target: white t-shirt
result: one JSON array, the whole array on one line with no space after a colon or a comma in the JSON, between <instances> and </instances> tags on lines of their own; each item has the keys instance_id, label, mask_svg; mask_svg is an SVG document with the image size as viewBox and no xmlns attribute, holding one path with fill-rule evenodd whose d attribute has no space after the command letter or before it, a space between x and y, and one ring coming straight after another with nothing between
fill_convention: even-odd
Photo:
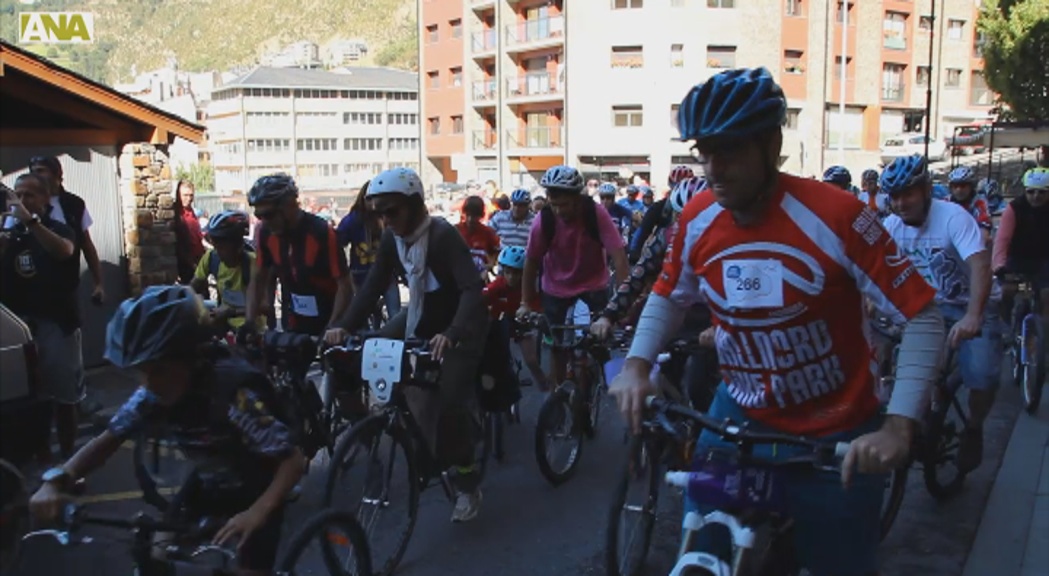
<instances>
[{"instance_id":1,"label":"white t-shirt","mask_svg":"<svg viewBox=\"0 0 1049 576\"><path fill-rule=\"evenodd\" d=\"M909 258L926 281L937 290L936 302L944 304L968 305L970 293L970 269L966 261L969 257L986 249L978 224L968 211L955 203L933 201L930 206L926 220L921 227L907 226L898 215L892 214L885 219L884 225L900 249L896 255L887 255L887 259ZM992 283L990 300L1000 300L1000 287Z\"/></svg>"}]
</instances>

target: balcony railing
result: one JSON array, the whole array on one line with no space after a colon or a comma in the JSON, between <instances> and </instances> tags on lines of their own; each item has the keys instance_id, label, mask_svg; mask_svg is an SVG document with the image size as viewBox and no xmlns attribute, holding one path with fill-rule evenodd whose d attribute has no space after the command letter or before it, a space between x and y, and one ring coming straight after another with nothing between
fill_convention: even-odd
<instances>
[{"instance_id":1,"label":"balcony railing","mask_svg":"<svg viewBox=\"0 0 1049 576\"><path fill-rule=\"evenodd\" d=\"M507 44L511 46L528 43L537 42L558 37L564 37L564 20L562 16L555 16L536 19L506 26L506 34Z\"/></svg>"},{"instance_id":2,"label":"balcony railing","mask_svg":"<svg viewBox=\"0 0 1049 576\"><path fill-rule=\"evenodd\" d=\"M563 88L558 81L556 74L542 71L538 72L530 72L520 76L506 78L507 98L534 96L555 95L563 93Z\"/></svg>"},{"instance_id":3,"label":"balcony railing","mask_svg":"<svg viewBox=\"0 0 1049 576\"><path fill-rule=\"evenodd\" d=\"M906 37L901 34L894 34L886 33L883 37L883 47L888 49L901 50L906 50L907 46Z\"/></svg>"},{"instance_id":4,"label":"balcony railing","mask_svg":"<svg viewBox=\"0 0 1049 576\"><path fill-rule=\"evenodd\" d=\"M492 101L496 100L497 80L485 80L483 81L474 81L472 89L472 100L481 102Z\"/></svg>"},{"instance_id":5,"label":"balcony railing","mask_svg":"<svg viewBox=\"0 0 1049 576\"><path fill-rule=\"evenodd\" d=\"M473 133L473 150L486 151L494 150L498 144L498 133L494 130L475 130Z\"/></svg>"},{"instance_id":6,"label":"balcony railing","mask_svg":"<svg viewBox=\"0 0 1049 576\"><path fill-rule=\"evenodd\" d=\"M493 50L496 48L497 41L496 32L495 30L483 30L471 34L471 48L473 52L485 52Z\"/></svg>"},{"instance_id":7,"label":"balcony railing","mask_svg":"<svg viewBox=\"0 0 1049 576\"><path fill-rule=\"evenodd\" d=\"M891 102L902 102L905 94L905 87L903 83L891 85L882 87L882 92L881 97L882 101Z\"/></svg>"},{"instance_id":8,"label":"balcony railing","mask_svg":"<svg viewBox=\"0 0 1049 576\"><path fill-rule=\"evenodd\" d=\"M563 145L563 127L559 128L545 127L530 127L522 129L507 131L507 140L509 148L561 148Z\"/></svg>"}]
</instances>

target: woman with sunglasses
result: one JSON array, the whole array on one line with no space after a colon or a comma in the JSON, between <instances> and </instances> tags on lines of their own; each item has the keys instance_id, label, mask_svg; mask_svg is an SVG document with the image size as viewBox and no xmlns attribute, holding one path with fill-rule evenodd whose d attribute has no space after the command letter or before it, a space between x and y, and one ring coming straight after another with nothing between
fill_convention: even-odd
<instances>
[{"instance_id":1,"label":"woman with sunglasses","mask_svg":"<svg viewBox=\"0 0 1049 576\"><path fill-rule=\"evenodd\" d=\"M1049 314L1049 168L1037 167L1027 171L1023 178L1024 194L1011 201L1003 212L993 246L992 267L999 279L1006 273L1022 274L1033 277L1037 289L1040 293L1043 314ZM1003 283L1002 311L1012 312L1012 301L1017 289L1016 284Z\"/></svg>"}]
</instances>

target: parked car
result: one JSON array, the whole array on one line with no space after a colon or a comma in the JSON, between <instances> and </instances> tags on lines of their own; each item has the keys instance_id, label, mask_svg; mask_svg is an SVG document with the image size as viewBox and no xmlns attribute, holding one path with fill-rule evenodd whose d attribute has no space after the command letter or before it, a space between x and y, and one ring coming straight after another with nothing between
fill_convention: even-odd
<instances>
[{"instance_id":1,"label":"parked car","mask_svg":"<svg viewBox=\"0 0 1049 576\"><path fill-rule=\"evenodd\" d=\"M984 152L985 148L983 144L984 136L988 129L988 125L975 125L967 125L956 128L953 136L948 139L949 144L953 155L970 155Z\"/></svg>"},{"instance_id":2,"label":"parked car","mask_svg":"<svg viewBox=\"0 0 1049 576\"><path fill-rule=\"evenodd\" d=\"M0 303L0 458L20 467L33 458L28 448L37 444L26 440L25 431L32 428L25 426L26 418L39 417L38 411L29 409L37 402L36 393L39 378L38 371L37 350L29 327L16 315Z\"/></svg>"},{"instance_id":3,"label":"parked car","mask_svg":"<svg viewBox=\"0 0 1049 576\"><path fill-rule=\"evenodd\" d=\"M881 148L881 159L884 164L888 164L899 157L925 153L925 136L921 134L903 134L886 139ZM929 162L943 161L948 155L948 146L945 141L930 137L929 144Z\"/></svg>"}]
</instances>

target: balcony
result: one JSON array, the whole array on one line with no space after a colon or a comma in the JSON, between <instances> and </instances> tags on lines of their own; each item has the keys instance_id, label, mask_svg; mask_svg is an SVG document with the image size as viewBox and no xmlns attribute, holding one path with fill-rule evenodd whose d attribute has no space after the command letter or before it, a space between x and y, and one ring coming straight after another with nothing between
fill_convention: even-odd
<instances>
[{"instance_id":1,"label":"balcony","mask_svg":"<svg viewBox=\"0 0 1049 576\"><path fill-rule=\"evenodd\" d=\"M483 30L471 34L471 50L475 57L482 56L487 56L496 49L497 41L496 30Z\"/></svg>"},{"instance_id":2,"label":"balcony","mask_svg":"<svg viewBox=\"0 0 1049 576\"><path fill-rule=\"evenodd\" d=\"M562 44L564 40L564 18L559 16L529 20L516 24L512 24L505 27L507 52L513 52L529 50Z\"/></svg>"},{"instance_id":3,"label":"balcony","mask_svg":"<svg viewBox=\"0 0 1049 576\"><path fill-rule=\"evenodd\" d=\"M900 82L882 87L881 94L881 100L885 102L902 102L905 94L905 85L901 82Z\"/></svg>"},{"instance_id":4,"label":"balcony","mask_svg":"<svg viewBox=\"0 0 1049 576\"><path fill-rule=\"evenodd\" d=\"M556 75L543 71L538 72L530 72L523 75L506 78L506 98L515 102L548 100L552 98L561 99L563 92L563 87L558 81Z\"/></svg>"},{"instance_id":5,"label":"balcony","mask_svg":"<svg viewBox=\"0 0 1049 576\"><path fill-rule=\"evenodd\" d=\"M563 147L563 127L530 127L517 130L508 130L506 135L507 139L507 148L512 149L559 149Z\"/></svg>"},{"instance_id":6,"label":"balcony","mask_svg":"<svg viewBox=\"0 0 1049 576\"><path fill-rule=\"evenodd\" d=\"M901 33L890 33L886 32L883 36L883 47L887 49L898 50L906 50L907 48L906 37Z\"/></svg>"},{"instance_id":7,"label":"balcony","mask_svg":"<svg viewBox=\"0 0 1049 576\"><path fill-rule=\"evenodd\" d=\"M494 130L484 129L486 130L473 130L473 148L474 152L490 152L495 150L498 145L498 133Z\"/></svg>"},{"instance_id":8,"label":"balcony","mask_svg":"<svg viewBox=\"0 0 1049 576\"><path fill-rule=\"evenodd\" d=\"M475 81L472 86L472 90L471 94L474 105L494 105L497 97L497 81L493 79L491 80Z\"/></svg>"}]
</instances>

